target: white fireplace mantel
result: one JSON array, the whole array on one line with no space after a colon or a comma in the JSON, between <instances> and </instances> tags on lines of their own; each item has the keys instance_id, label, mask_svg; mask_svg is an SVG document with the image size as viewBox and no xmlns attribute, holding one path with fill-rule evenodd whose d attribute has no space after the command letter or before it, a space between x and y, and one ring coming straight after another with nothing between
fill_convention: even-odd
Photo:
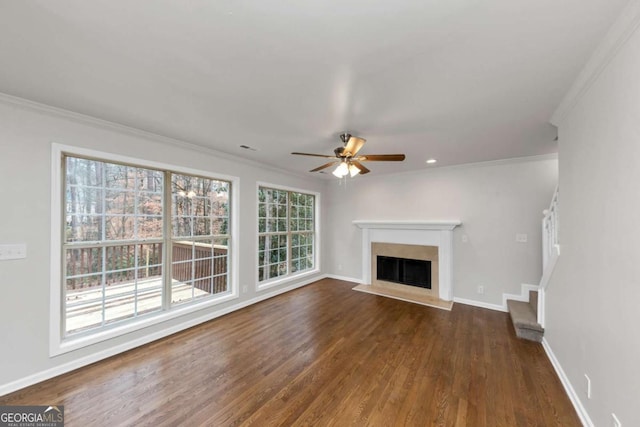
<instances>
[{"instance_id":1,"label":"white fireplace mantel","mask_svg":"<svg viewBox=\"0 0 640 427\"><path fill-rule=\"evenodd\" d=\"M362 229L362 275L364 284L371 284L371 243L375 242L435 246L438 246L439 266L439 298L448 301L453 299L452 273L453 267L453 228L462 224L460 220L405 221L392 220L354 220L353 224Z\"/></svg>"},{"instance_id":2,"label":"white fireplace mantel","mask_svg":"<svg viewBox=\"0 0 640 427\"><path fill-rule=\"evenodd\" d=\"M363 229L400 229L423 230L453 230L456 226L461 225L461 220L445 220L423 221L379 220L354 220L353 224Z\"/></svg>"}]
</instances>

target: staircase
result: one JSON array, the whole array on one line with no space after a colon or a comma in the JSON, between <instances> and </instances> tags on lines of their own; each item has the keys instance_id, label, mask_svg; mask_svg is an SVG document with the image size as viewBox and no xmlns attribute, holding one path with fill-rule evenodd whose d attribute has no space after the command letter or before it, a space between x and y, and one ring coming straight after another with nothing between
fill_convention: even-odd
<instances>
[{"instance_id":1,"label":"staircase","mask_svg":"<svg viewBox=\"0 0 640 427\"><path fill-rule=\"evenodd\" d=\"M549 209L544 210L542 223L543 245L543 273L537 291L529 291L529 302L513 300L507 300L507 306L517 337L541 343L544 333L544 321L545 293L552 273L560 254L558 239L558 188L556 187Z\"/></svg>"},{"instance_id":2,"label":"staircase","mask_svg":"<svg viewBox=\"0 0 640 427\"><path fill-rule=\"evenodd\" d=\"M537 342L541 342L544 334L544 329L538 322L538 291L529 291L529 302L511 300L507 300L507 305L517 337Z\"/></svg>"}]
</instances>

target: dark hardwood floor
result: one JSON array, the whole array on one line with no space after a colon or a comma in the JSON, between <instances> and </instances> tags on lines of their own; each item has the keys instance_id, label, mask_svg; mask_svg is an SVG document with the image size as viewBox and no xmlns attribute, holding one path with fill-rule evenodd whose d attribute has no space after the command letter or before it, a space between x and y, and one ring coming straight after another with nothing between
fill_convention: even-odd
<instances>
[{"instance_id":1,"label":"dark hardwood floor","mask_svg":"<svg viewBox=\"0 0 640 427\"><path fill-rule=\"evenodd\" d=\"M84 368L0 398L0 404L65 404L66 426L208 425L213 426L255 425L370 426L580 426L580 422L540 344L516 339L507 314L455 303L451 312L353 291L353 283L326 279Z\"/></svg>"}]
</instances>

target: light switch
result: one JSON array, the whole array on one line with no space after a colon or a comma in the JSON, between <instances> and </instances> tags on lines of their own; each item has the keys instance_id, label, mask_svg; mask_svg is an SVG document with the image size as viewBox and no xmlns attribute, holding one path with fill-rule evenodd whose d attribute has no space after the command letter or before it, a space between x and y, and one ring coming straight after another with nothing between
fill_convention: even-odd
<instances>
[{"instance_id":1,"label":"light switch","mask_svg":"<svg viewBox=\"0 0 640 427\"><path fill-rule=\"evenodd\" d=\"M4 244L0 246L0 260L11 260L22 259L26 258L27 253L27 249L26 244Z\"/></svg>"}]
</instances>

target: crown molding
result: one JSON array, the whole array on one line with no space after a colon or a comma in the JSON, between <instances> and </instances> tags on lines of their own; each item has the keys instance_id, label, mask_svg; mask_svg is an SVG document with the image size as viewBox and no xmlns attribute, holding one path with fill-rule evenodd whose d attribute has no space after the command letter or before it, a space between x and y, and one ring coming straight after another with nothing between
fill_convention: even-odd
<instances>
[{"instance_id":1,"label":"crown molding","mask_svg":"<svg viewBox=\"0 0 640 427\"><path fill-rule=\"evenodd\" d=\"M150 141L214 156L220 158L268 170L295 177L309 180L309 176L281 169L272 165L245 158L209 147L195 143L181 140L114 122L60 108L0 92L0 103L17 107L30 111L72 121L81 124L113 131L132 136L146 139Z\"/></svg>"},{"instance_id":2,"label":"crown molding","mask_svg":"<svg viewBox=\"0 0 640 427\"><path fill-rule=\"evenodd\" d=\"M550 121L553 125L558 126L574 108L582 97L587 93L599 76L609 64L637 29L640 24L640 0L631 0L625 7L596 49L588 61L551 117Z\"/></svg>"},{"instance_id":3,"label":"crown molding","mask_svg":"<svg viewBox=\"0 0 640 427\"><path fill-rule=\"evenodd\" d=\"M379 179L384 180L395 177L411 177L417 175L435 174L448 171L467 170L478 168L497 166L505 166L522 163L527 163L541 161L554 160L558 160L558 153L551 153L547 154L492 160L477 162L443 166L427 167L420 169L397 172L372 176L367 175L359 179L353 181L353 185L362 182L370 182Z\"/></svg>"}]
</instances>

